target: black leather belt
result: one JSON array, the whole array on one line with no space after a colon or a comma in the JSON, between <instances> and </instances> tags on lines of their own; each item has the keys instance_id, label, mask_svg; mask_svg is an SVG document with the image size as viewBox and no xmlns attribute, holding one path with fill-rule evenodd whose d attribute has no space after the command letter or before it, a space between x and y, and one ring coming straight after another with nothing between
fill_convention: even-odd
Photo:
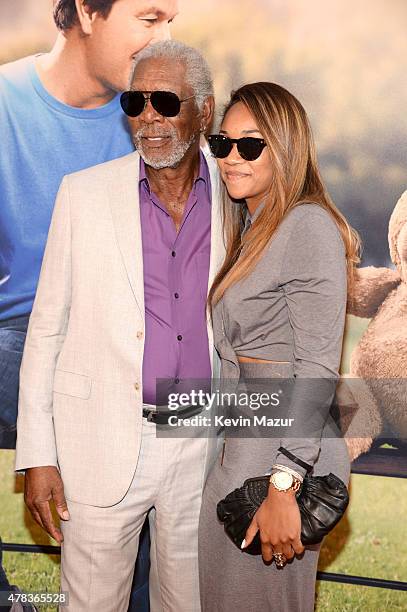
<instances>
[{"instance_id":1,"label":"black leather belt","mask_svg":"<svg viewBox=\"0 0 407 612\"><path fill-rule=\"evenodd\" d=\"M147 421L152 422L159 425L163 425L168 424L170 417L176 417L180 420L194 416L202 412L205 406L197 405L189 406L177 409L178 410L162 411L158 411L153 409L143 408L143 418L147 418ZM172 424L174 424L174 419L172 418Z\"/></svg>"}]
</instances>

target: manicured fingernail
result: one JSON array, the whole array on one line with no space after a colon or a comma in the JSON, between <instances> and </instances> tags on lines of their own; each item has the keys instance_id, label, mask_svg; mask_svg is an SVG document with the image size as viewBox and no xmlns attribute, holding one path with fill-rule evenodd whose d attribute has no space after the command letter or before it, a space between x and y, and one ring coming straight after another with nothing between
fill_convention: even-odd
<instances>
[{"instance_id":1,"label":"manicured fingernail","mask_svg":"<svg viewBox=\"0 0 407 612\"><path fill-rule=\"evenodd\" d=\"M244 549L246 546L246 541L244 538L241 544L241 549Z\"/></svg>"},{"instance_id":2,"label":"manicured fingernail","mask_svg":"<svg viewBox=\"0 0 407 612\"><path fill-rule=\"evenodd\" d=\"M69 512L67 511L63 511L62 516L63 519L65 520L69 520L70 518Z\"/></svg>"}]
</instances>

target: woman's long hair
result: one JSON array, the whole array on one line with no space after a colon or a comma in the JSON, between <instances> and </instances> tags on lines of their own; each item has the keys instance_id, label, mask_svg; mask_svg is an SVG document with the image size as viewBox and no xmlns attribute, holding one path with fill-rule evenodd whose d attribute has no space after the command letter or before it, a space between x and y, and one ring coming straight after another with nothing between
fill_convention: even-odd
<instances>
[{"instance_id":1,"label":"woman's long hair","mask_svg":"<svg viewBox=\"0 0 407 612\"><path fill-rule=\"evenodd\" d=\"M274 171L271 187L263 209L247 232L241 237L243 218L243 208L229 198L225 187L221 185L223 216L223 226L226 243L226 258L212 285L208 298L209 306L214 305L223 295L228 288L248 275L260 258L263 251L286 214L297 205L306 202L315 202L330 213L337 225L342 236L346 252L348 279L348 287L352 284L355 265L359 262L360 238L331 200L324 186L319 172L311 129L305 110L297 99L285 89L277 84L266 82L260 82L245 85L232 93L231 98L224 111L223 118L231 107L238 102L243 103L253 117L267 145Z\"/></svg>"}]
</instances>

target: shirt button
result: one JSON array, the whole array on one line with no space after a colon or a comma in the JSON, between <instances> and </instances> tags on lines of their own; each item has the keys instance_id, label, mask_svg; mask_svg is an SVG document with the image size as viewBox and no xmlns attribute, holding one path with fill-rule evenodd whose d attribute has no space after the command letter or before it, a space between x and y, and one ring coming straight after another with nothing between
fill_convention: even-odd
<instances>
[{"instance_id":1,"label":"shirt button","mask_svg":"<svg viewBox=\"0 0 407 612\"><path fill-rule=\"evenodd\" d=\"M179 294L176 292L175 294L174 292L174 296L177 300L179 298Z\"/></svg>"},{"instance_id":2,"label":"shirt button","mask_svg":"<svg viewBox=\"0 0 407 612\"><path fill-rule=\"evenodd\" d=\"M175 378L174 382L176 383L174 384L179 384L180 380L179 378Z\"/></svg>"},{"instance_id":3,"label":"shirt button","mask_svg":"<svg viewBox=\"0 0 407 612\"><path fill-rule=\"evenodd\" d=\"M173 250L171 254L173 258L174 257L176 256L176 252L174 251Z\"/></svg>"},{"instance_id":4,"label":"shirt button","mask_svg":"<svg viewBox=\"0 0 407 612\"><path fill-rule=\"evenodd\" d=\"M177 338L178 341L181 341L182 339L182 335L178 335Z\"/></svg>"},{"instance_id":5,"label":"shirt button","mask_svg":"<svg viewBox=\"0 0 407 612\"><path fill-rule=\"evenodd\" d=\"M140 387L139 383L135 383L134 386L134 388L137 392L140 388Z\"/></svg>"},{"instance_id":6,"label":"shirt button","mask_svg":"<svg viewBox=\"0 0 407 612\"><path fill-rule=\"evenodd\" d=\"M138 331L136 335L137 337L137 339L142 339L143 337L143 333L142 331Z\"/></svg>"}]
</instances>

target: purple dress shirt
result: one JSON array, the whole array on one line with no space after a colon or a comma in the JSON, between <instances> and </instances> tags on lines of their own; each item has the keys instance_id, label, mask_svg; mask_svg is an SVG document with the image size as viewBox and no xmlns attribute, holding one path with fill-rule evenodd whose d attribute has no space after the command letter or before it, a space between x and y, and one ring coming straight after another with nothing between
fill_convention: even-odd
<instances>
[{"instance_id":1,"label":"purple dress shirt","mask_svg":"<svg viewBox=\"0 0 407 612\"><path fill-rule=\"evenodd\" d=\"M177 234L174 222L164 205L150 188L143 160L140 160L139 186L144 276L145 314L145 344L143 362L143 403L156 404L156 381L161 378L170 379L168 390L172 392L185 391L185 379L210 379L211 373L205 310L206 304L210 256L211 188L209 170L204 156L201 151L199 175L195 180L186 205L180 229Z\"/></svg>"}]
</instances>

